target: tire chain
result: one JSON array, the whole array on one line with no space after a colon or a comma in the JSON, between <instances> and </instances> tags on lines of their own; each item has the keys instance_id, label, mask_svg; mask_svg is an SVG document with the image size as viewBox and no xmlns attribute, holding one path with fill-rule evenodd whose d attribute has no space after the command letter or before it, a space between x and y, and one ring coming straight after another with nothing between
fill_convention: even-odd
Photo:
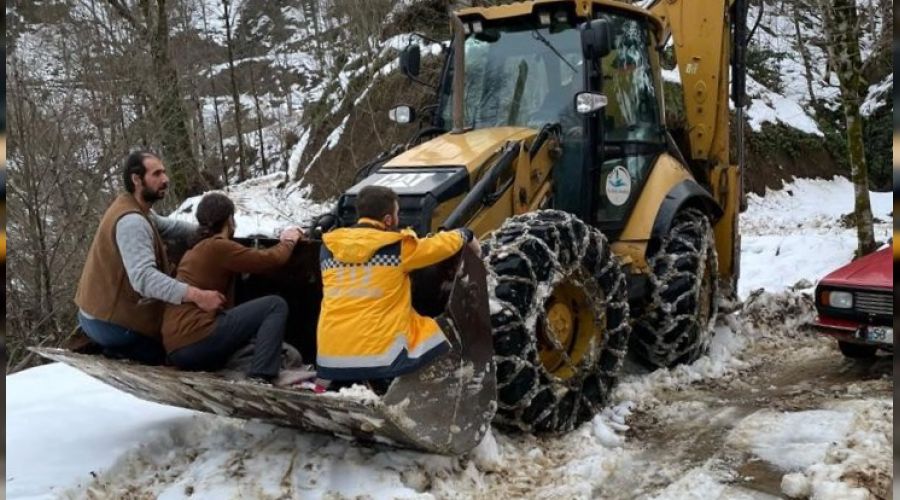
<instances>
[{"instance_id":1,"label":"tire chain","mask_svg":"<svg viewBox=\"0 0 900 500\"><path fill-rule=\"evenodd\" d=\"M704 213L697 209L689 208L678 214L668 235L662 239L659 249L648 261L650 268L651 301L635 324L635 331L631 341L637 355L642 359L655 367L670 367L680 363L692 362L707 350L718 309L718 262L710 222ZM701 300L700 293L703 276L707 272L711 272L710 291L712 295L710 318L707 322L698 317Z\"/></svg>"},{"instance_id":2,"label":"tire chain","mask_svg":"<svg viewBox=\"0 0 900 500\"><path fill-rule=\"evenodd\" d=\"M630 330L626 280L621 266L611 254L605 236L568 213L555 210L543 210L510 218L484 243L483 254L488 270L489 295L493 301L491 319L494 339L498 389L498 423L527 431L565 432L593 416L602 408L617 377L627 350ZM582 288L592 307L595 320L606 320L602 346L593 341L579 367L574 367L575 375L567 380L560 379L547 372L540 361L536 331L537 321L544 321L544 306L554 286L566 280Z\"/></svg>"}]
</instances>

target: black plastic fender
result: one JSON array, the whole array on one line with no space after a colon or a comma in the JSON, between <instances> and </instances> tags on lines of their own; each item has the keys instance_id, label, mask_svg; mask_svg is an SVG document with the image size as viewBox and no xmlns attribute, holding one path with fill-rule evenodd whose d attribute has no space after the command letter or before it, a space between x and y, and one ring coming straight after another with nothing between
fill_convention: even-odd
<instances>
[{"instance_id":1,"label":"black plastic fender","mask_svg":"<svg viewBox=\"0 0 900 500\"><path fill-rule=\"evenodd\" d=\"M707 190L692 179L687 179L674 186L667 194L660 207L653 225L651 233L652 238L657 239L667 234L676 215L683 207L692 206L700 208L709 214L711 223L715 223L723 214L723 210Z\"/></svg>"}]
</instances>

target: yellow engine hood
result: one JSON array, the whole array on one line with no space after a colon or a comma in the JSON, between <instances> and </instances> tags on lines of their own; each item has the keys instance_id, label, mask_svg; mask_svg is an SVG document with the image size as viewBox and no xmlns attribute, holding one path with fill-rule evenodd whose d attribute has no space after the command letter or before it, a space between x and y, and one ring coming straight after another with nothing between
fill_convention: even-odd
<instances>
[{"instance_id":1,"label":"yellow engine hood","mask_svg":"<svg viewBox=\"0 0 900 500\"><path fill-rule=\"evenodd\" d=\"M536 136L537 131L529 128L515 127L497 127L493 128L479 129L460 134L447 133L415 147L395 157L386 163L383 167L412 167L465 166L469 172L473 172L493 155L508 141L519 141Z\"/></svg>"}]
</instances>

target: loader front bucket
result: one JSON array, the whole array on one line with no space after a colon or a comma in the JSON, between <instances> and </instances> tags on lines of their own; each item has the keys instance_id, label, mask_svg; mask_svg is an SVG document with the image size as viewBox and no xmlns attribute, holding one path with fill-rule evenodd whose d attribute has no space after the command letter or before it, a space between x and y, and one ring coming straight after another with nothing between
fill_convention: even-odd
<instances>
[{"instance_id":1,"label":"loader front bucket","mask_svg":"<svg viewBox=\"0 0 900 500\"><path fill-rule=\"evenodd\" d=\"M386 444L441 454L463 454L478 444L489 427L496 408L496 385L493 364L485 269L479 258L467 249L461 255L457 271L450 287L447 308L436 319L452 344L450 352L421 371L397 377L383 397L357 387L322 394L281 388L245 380L231 380L214 373L181 371L168 367L156 367L53 348L31 348L43 357L68 364L116 388L146 400L242 419L258 419L305 430L328 433L345 438Z\"/></svg>"}]
</instances>

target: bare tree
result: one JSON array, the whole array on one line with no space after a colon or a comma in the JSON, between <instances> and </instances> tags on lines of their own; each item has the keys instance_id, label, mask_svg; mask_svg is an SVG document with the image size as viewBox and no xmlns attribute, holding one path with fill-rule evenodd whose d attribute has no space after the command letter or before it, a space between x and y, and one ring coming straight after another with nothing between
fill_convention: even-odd
<instances>
[{"instance_id":1,"label":"bare tree","mask_svg":"<svg viewBox=\"0 0 900 500\"><path fill-rule=\"evenodd\" d=\"M867 83L863 75L863 65L860 48L860 29L856 0L818 0L824 14L825 30L831 40L828 46L830 61L840 83L841 99L845 117L851 177L855 188L855 216L858 239L858 255L864 255L875 250L876 245L874 236L873 219L869 195L868 178L863 139L863 123L860 111L862 99L867 90Z\"/></svg>"},{"instance_id":2,"label":"bare tree","mask_svg":"<svg viewBox=\"0 0 900 500\"><path fill-rule=\"evenodd\" d=\"M172 62L169 52L169 30L167 6L167 0L137 0L137 5L132 5L126 0L107 0L119 15L138 35L145 42L151 54L152 70L150 77L155 84L155 114L160 126L161 143L173 181L173 192L183 195L190 184L199 179L199 171L191 142L187 114L184 107L176 68Z\"/></svg>"},{"instance_id":3,"label":"bare tree","mask_svg":"<svg viewBox=\"0 0 900 500\"><path fill-rule=\"evenodd\" d=\"M221 119L219 109L218 97L214 94L213 99L214 115L218 138L218 142L222 168L223 179L226 186L229 185L229 172L228 163L225 156L224 140Z\"/></svg>"},{"instance_id":4,"label":"bare tree","mask_svg":"<svg viewBox=\"0 0 900 500\"><path fill-rule=\"evenodd\" d=\"M247 179L246 159L244 151L244 147L241 118L242 110L238 88L235 66L234 42L232 24L233 20L231 16L230 4L229 0L222 0L223 12L226 34L226 42L231 89L234 109L234 115L235 129L238 151L238 182Z\"/></svg>"},{"instance_id":5,"label":"bare tree","mask_svg":"<svg viewBox=\"0 0 900 500\"><path fill-rule=\"evenodd\" d=\"M75 88L54 89L45 82L24 73L24 66L13 55L7 63L10 70L8 115L10 130L7 168L9 172L8 192L10 207L7 223L10 247L7 321L11 327L8 333L9 356L8 371L15 371L34 361L26 348L31 345L57 345L65 339L73 326L74 310L72 300L86 249L109 191L103 187L110 185L109 170L77 168L98 158L83 146L94 132L79 103L84 96ZM45 98L52 88L56 106L46 106Z\"/></svg>"},{"instance_id":6,"label":"bare tree","mask_svg":"<svg viewBox=\"0 0 900 500\"><path fill-rule=\"evenodd\" d=\"M813 83L815 79L813 75L811 57L808 45L808 40L804 38L801 28L801 21L803 14L799 5L795 2L793 6L792 16L795 30L795 34L796 40L795 47L801 57L802 64L804 69L804 74L806 81L807 92L809 96L810 102L814 110L819 111L819 103L813 88Z\"/></svg>"},{"instance_id":7,"label":"bare tree","mask_svg":"<svg viewBox=\"0 0 900 500\"><path fill-rule=\"evenodd\" d=\"M262 171L264 175L268 175L268 169L263 132L262 115L255 75L251 64L249 68L250 74L251 89L254 101L256 117L257 133L257 137L259 145L259 151L261 162Z\"/></svg>"},{"instance_id":8,"label":"bare tree","mask_svg":"<svg viewBox=\"0 0 900 500\"><path fill-rule=\"evenodd\" d=\"M222 170L222 178L225 186L229 186L229 173L228 164L226 160L223 132L216 85L214 79L210 78L210 92L212 96L213 103L214 119L216 129L219 158ZM207 19L206 3L201 1L200 8L203 32L209 33L208 18Z\"/></svg>"}]
</instances>

